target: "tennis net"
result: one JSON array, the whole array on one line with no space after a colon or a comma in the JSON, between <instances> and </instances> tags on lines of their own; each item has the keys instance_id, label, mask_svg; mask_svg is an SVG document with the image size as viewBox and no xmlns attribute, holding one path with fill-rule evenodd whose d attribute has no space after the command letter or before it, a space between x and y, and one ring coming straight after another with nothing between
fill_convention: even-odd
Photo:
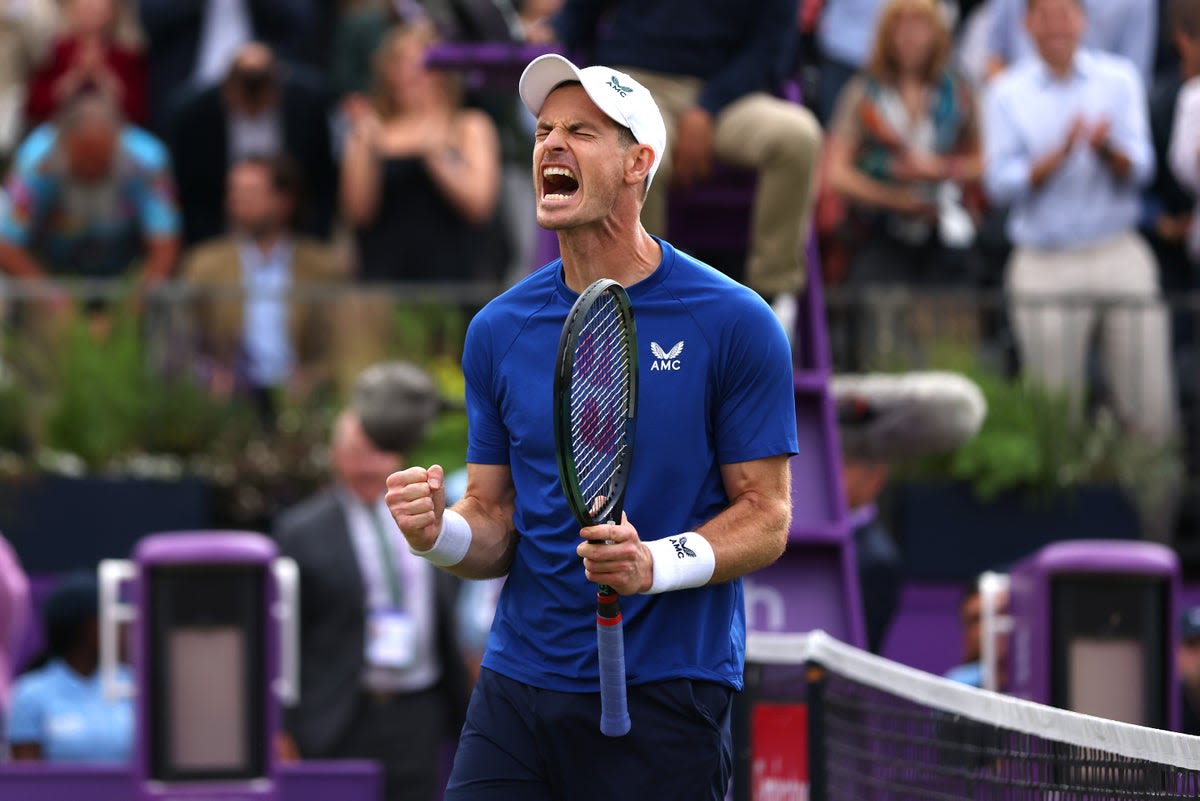
<instances>
[{"instance_id":1,"label":"tennis net","mask_svg":"<svg viewBox=\"0 0 1200 801\"><path fill-rule=\"evenodd\" d=\"M845 645L819 631L805 635L751 635L747 652L747 688L756 721L750 732L751 778L743 796L754 801L884 801L974 799L1078 801L1200 798L1200 738L1088 716L954 683ZM796 709L801 701L807 733L799 752L781 757L770 726L760 726L770 713ZM793 750L801 738L790 740Z\"/></svg>"}]
</instances>

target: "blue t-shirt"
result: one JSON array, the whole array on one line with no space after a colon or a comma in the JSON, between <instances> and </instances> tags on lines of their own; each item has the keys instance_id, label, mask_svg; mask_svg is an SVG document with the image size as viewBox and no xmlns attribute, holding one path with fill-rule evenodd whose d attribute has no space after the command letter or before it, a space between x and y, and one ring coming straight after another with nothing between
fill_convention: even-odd
<instances>
[{"instance_id":1,"label":"blue t-shirt","mask_svg":"<svg viewBox=\"0 0 1200 801\"><path fill-rule=\"evenodd\" d=\"M173 237L179 233L180 223L167 148L149 132L127 125L121 131L110 181L89 187L79 187L70 180L57 147L58 132L53 125L45 124L34 130L17 150L6 186L7 202L0 203L0 236L15 245L30 249L46 269L59 276L120 277L143 254L143 238Z\"/></svg>"},{"instance_id":2,"label":"blue t-shirt","mask_svg":"<svg viewBox=\"0 0 1200 801\"><path fill-rule=\"evenodd\" d=\"M41 669L25 674L14 684L7 737L11 744L39 744L45 761L105 763L127 763L132 757L134 726L133 704L130 699L110 700L104 696L99 671L90 677L80 676L60 659L54 659ZM131 676L125 671L119 678L124 683L131 682Z\"/></svg>"},{"instance_id":3,"label":"blue t-shirt","mask_svg":"<svg viewBox=\"0 0 1200 801\"><path fill-rule=\"evenodd\" d=\"M624 510L644 541L695 529L729 506L719 466L797 452L796 417L790 349L785 333L764 301L754 292L663 242L661 264L651 276L628 288L638 332L639 391L633 461ZM483 666L533 686L563 692L596 692L598 687L595 620L595 585L587 581L578 555L579 531L559 484L552 422L554 361L563 323L577 296L562 280L561 260L555 260L490 303L470 323L463 357L469 421L468 463L509 465L516 493L514 523L519 539L489 636ZM628 682L636 684L682 677L714 681L741 689L745 634L742 583L737 580L715 586L622 598Z\"/></svg>"},{"instance_id":4,"label":"blue t-shirt","mask_svg":"<svg viewBox=\"0 0 1200 801\"><path fill-rule=\"evenodd\" d=\"M959 665L952 668L945 673L945 678L949 679L958 683L978 688L983 688L982 664L977 661Z\"/></svg>"}]
</instances>

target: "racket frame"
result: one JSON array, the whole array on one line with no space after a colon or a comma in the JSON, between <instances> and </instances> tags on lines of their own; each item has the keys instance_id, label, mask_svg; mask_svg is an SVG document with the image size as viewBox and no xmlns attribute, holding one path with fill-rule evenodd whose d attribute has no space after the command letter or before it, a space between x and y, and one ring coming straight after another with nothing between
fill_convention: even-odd
<instances>
[{"instance_id":1,"label":"racket frame","mask_svg":"<svg viewBox=\"0 0 1200 801\"><path fill-rule=\"evenodd\" d=\"M638 362L636 327L628 295L618 282L601 278L587 287L573 305L564 323L557 354L554 384L554 419L556 454L560 483L576 521L585 527L603 523L620 521L631 464L637 402ZM571 388L576 346L582 331L582 326L594 304L605 294L613 295L628 356L626 366L629 396L619 441L623 451L618 455L618 464L605 491L605 503L593 512L582 494L571 441ZM631 727L626 698L623 622L618 594L608 585L598 584L596 620L600 681L601 713L600 729L603 734L614 737L626 734Z\"/></svg>"},{"instance_id":2,"label":"racket frame","mask_svg":"<svg viewBox=\"0 0 1200 801\"><path fill-rule=\"evenodd\" d=\"M632 307L625 290L617 281L601 279L591 284L579 297L568 314L560 337L554 382L556 456L561 485L572 512L582 527L620 520L631 465L637 403L638 373L637 337ZM629 395L622 436L623 452L618 458L619 464L608 486L603 506L594 513L588 507L588 501L581 494L571 441L571 383L576 344L581 333L581 326L592 306L605 294L611 294L615 299L629 355L627 366Z\"/></svg>"}]
</instances>

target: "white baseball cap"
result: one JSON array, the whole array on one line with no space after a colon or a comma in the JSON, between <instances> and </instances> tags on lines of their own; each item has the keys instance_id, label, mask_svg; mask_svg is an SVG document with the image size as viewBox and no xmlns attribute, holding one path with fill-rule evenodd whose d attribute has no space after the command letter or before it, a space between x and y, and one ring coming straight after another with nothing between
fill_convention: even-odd
<instances>
[{"instance_id":1,"label":"white baseball cap","mask_svg":"<svg viewBox=\"0 0 1200 801\"><path fill-rule=\"evenodd\" d=\"M654 158L648 177L648 183L652 181L665 153L666 143L666 129L660 110L650 93L644 86L627 74L606 66L593 66L580 69L561 55L547 54L534 59L525 69L519 81L519 94L526 108L536 116L551 91L564 82L578 81L595 105L619 125L629 128L637 142L652 147Z\"/></svg>"}]
</instances>

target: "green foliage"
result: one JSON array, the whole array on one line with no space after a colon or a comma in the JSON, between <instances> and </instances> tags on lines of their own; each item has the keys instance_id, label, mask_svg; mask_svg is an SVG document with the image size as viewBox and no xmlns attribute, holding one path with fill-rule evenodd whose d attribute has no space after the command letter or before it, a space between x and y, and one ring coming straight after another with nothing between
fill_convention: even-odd
<instances>
[{"instance_id":1,"label":"green foliage","mask_svg":"<svg viewBox=\"0 0 1200 801\"><path fill-rule=\"evenodd\" d=\"M392 357L412 361L429 370L447 407L430 425L425 441L408 455L409 463L422 465L441 464L448 473L465 466L467 423L465 411L465 381L460 367L461 350L467 323L467 315L460 309L431 302L417 302L400 306L395 313L395 341Z\"/></svg>"},{"instance_id":2,"label":"green foliage","mask_svg":"<svg viewBox=\"0 0 1200 801\"><path fill-rule=\"evenodd\" d=\"M27 391L22 384L6 374L0 377L0 451L9 451L21 454L29 449L31 442L31 409Z\"/></svg>"},{"instance_id":3,"label":"green foliage","mask_svg":"<svg viewBox=\"0 0 1200 801\"><path fill-rule=\"evenodd\" d=\"M899 471L902 477L950 479L968 482L979 497L986 500L1008 491L1021 491L1042 496L1084 484L1118 484L1145 509L1182 480L1182 460L1174 447L1156 445L1123 429L1109 411L1102 409L1092 416L1074 413L1066 393L1053 391L1036 382L1009 377L987 364L972 352L945 346L935 349L932 357L933 367L961 373L979 385L987 403L987 415L978 436L954 451L921 459Z\"/></svg>"},{"instance_id":4,"label":"green foliage","mask_svg":"<svg viewBox=\"0 0 1200 801\"><path fill-rule=\"evenodd\" d=\"M404 305L398 308L394 317L396 352L397 357L408 359L420 363L441 357L449 357L456 360L460 354L466 328L466 319L462 310L434 303L414 303Z\"/></svg>"},{"instance_id":5,"label":"green foliage","mask_svg":"<svg viewBox=\"0 0 1200 801\"><path fill-rule=\"evenodd\" d=\"M231 399L226 403L217 402L196 381L149 376L144 386L142 415L137 434L137 446L148 453L169 454L189 459L208 452L216 442L231 437L246 437L257 424L253 411L240 399Z\"/></svg>"},{"instance_id":6,"label":"green foliage","mask_svg":"<svg viewBox=\"0 0 1200 801\"><path fill-rule=\"evenodd\" d=\"M424 442L408 456L412 464L426 465L439 464L449 473L466 466L467 418L465 412L460 410L450 410L443 413L434 421Z\"/></svg>"},{"instance_id":7,"label":"green foliage","mask_svg":"<svg viewBox=\"0 0 1200 801\"><path fill-rule=\"evenodd\" d=\"M142 396L148 379L144 353L135 321L126 315L115 320L107 336L93 334L84 318L75 320L66 331L57 366L55 381L57 392L45 423L44 444L51 449L75 454L91 468L103 467L135 445L142 408Z\"/></svg>"},{"instance_id":8,"label":"green foliage","mask_svg":"<svg viewBox=\"0 0 1200 801\"><path fill-rule=\"evenodd\" d=\"M24 413L3 416L7 422L0 425L0 449L23 436L26 444L78 459L87 470L113 470L136 455L151 454L184 460L207 451L223 432L233 429L244 431L253 418L243 403L216 401L192 379L163 377L152 369L139 319L132 313L112 310L102 324L96 317L77 316L60 332L31 337L24 347L14 348L12 392L23 404ZM0 393L0 404L8 408L7 398ZM22 429L4 434L8 425Z\"/></svg>"},{"instance_id":9,"label":"green foliage","mask_svg":"<svg viewBox=\"0 0 1200 801\"><path fill-rule=\"evenodd\" d=\"M434 358L424 365L433 377L439 388L439 392L447 407L432 423L425 440L408 458L411 463L424 465L441 464L448 473L465 466L467 438L467 417L465 411L465 381L458 360L445 354Z\"/></svg>"},{"instance_id":10,"label":"green foliage","mask_svg":"<svg viewBox=\"0 0 1200 801\"><path fill-rule=\"evenodd\" d=\"M170 478L189 473L205 478L211 485L218 525L261 530L279 508L297 501L329 481L328 442L331 424L345 400L332 389L298 398L279 392L277 426L268 430L245 400L215 397L193 378L166 376L155 367L142 321L134 312L112 307L104 319L76 314L62 330L14 335L0 349L0 476L17 477L41 470L71 473L90 472ZM466 447L465 386L459 363L466 321L464 312L425 302L403 305L396 313L396 358L410 359L431 371L447 407L431 425L425 442L409 459L418 464L440 463L450 472L464 467Z\"/></svg>"}]
</instances>

